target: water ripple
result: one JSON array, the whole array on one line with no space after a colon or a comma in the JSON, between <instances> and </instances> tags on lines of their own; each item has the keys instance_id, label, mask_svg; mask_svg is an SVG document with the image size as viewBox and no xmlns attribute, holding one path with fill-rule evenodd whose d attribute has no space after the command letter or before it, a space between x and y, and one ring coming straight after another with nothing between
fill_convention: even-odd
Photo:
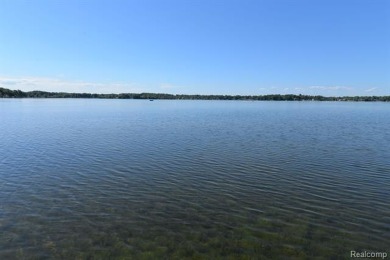
<instances>
[{"instance_id":1,"label":"water ripple","mask_svg":"<svg viewBox=\"0 0 390 260\"><path fill-rule=\"evenodd\" d=\"M21 102L9 102L0 107L0 145L0 259L27 258L178 258L294 258L347 258L350 250L368 250L386 251L390 242L390 150L388 145L390 124L388 104L293 102L218 102L90 100L28 100Z\"/></svg>"}]
</instances>

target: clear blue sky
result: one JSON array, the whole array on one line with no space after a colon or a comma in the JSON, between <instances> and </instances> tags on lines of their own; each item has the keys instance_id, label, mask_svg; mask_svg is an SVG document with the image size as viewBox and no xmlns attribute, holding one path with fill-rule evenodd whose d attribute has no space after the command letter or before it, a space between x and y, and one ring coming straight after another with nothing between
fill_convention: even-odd
<instances>
[{"instance_id":1,"label":"clear blue sky","mask_svg":"<svg viewBox=\"0 0 390 260\"><path fill-rule=\"evenodd\" d=\"M153 92L198 94L253 94L292 93L334 95L390 95L390 1L386 0L203 0L105 0L0 0L0 87L27 90L38 89L52 91L93 92Z\"/></svg>"}]
</instances>

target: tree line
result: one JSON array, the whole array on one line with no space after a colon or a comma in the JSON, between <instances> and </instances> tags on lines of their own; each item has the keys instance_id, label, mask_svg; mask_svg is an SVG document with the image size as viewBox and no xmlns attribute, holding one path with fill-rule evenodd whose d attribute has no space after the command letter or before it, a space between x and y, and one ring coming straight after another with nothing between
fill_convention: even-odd
<instances>
[{"instance_id":1,"label":"tree line","mask_svg":"<svg viewBox=\"0 0 390 260\"><path fill-rule=\"evenodd\" d=\"M12 90L4 88L0 88L0 98L89 98L112 99L147 99L190 100L250 100L257 101L255 100L264 101L381 101L390 102L390 96L354 96L332 97L327 97L319 95L312 95L280 94L258 95L196 95L174 94L152 93L132 93L110 94L75 93L58 92L30 91L26 92L19 90Z\"/></svg>"}]
</instances>

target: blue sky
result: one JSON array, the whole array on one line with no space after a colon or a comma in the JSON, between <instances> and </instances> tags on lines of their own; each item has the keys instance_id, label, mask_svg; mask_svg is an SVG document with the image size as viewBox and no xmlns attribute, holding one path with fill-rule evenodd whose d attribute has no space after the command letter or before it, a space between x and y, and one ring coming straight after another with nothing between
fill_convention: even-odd
<instances>
[{"instance_id":1,"label":"blue sky","mask_svg":"<svg viewBox=\"0 0 390 260\"><path fill-rule=\"evenodd\" d=\"M0 87L25 90L37 89L51 91L113 93L128 92L153 92L195 94L259 94L284 93L332 95L390 95L390 1L386 0L213 0L105 0L23 0L0 0Z\"/></svg>"}]
</instances>

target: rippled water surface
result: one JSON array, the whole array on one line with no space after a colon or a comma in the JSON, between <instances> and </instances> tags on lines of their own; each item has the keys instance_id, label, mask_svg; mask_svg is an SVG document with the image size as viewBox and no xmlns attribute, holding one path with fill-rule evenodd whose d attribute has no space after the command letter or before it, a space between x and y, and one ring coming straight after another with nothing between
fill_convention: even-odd
<instances>
[{"instance_id":1,"label":"rippled water surface","mask_svg":"<svg viewBox=\"0 0 390 260\"><path fill-rule=\"evenodd\" d=\"M181 101L50 99L2 99L0 105L0 259L72 259L77 258L110 259L184 259L258 259L314 258L318 257L339 259L350 258L350 250L390 251L390 103L194 101Z\"/></svg>"}]
</instances>

